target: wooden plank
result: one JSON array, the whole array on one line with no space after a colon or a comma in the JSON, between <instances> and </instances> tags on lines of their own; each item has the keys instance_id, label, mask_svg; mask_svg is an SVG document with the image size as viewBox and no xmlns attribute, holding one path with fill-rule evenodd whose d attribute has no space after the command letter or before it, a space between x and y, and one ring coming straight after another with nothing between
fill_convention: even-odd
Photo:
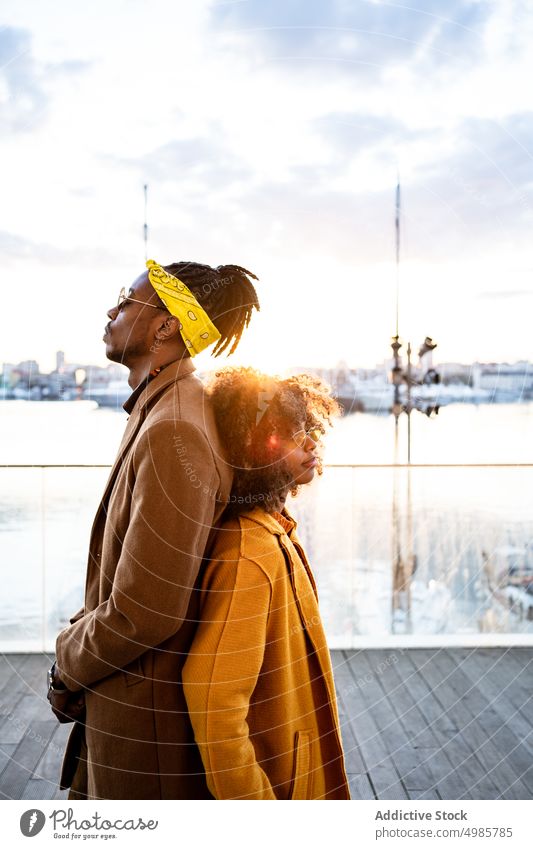
<instances>
[{"instance_id":1,"label":"wooden plank","mask_svg":"<svg viewBox=\"0 0 533 849\"><path fill-rule=\"evenodd\" d=\"M433 790L420 791L414 790L409 792L410 799L415 800L425 799L432 800L440 800L441 798L437 789L431 789Z\"/></svg>"},{"instance_id":2,"label":"wooden plank","mask_svg":"<svg viewBox=\"0 0 533 849\"><path fill-rule=\"evenodd\" d=\"M43 703L32 694L24 694L18 698L11 710L6 715L0 727L0 744L11 743L19 743L33 723L37 721L45 721L54 719L47 701Z\"/></svg>"},{"instance_id":3,"label":"wooden plank","mask_svg":"<svg viewBox=\"0 0 533 849\"><path fill-rule=\"evenodd\" d=\"M392 704L393 693L390 701L382 686L381 666L373 651L367 651L354 657L350 667L359 682L363 698L386 744L388 752L395 764L403 784L407 791L429 789L435 784L433 778L427 767L427 757L422 756L420 751L414 748L403 727Z\"/></svg>"},{"instance_id":4,"label":"wooden plank","mask_svg":"<svg viewBox=\"0 0 533 849\"><path fill-rule=\"evenodd\" d=\"M533 674L533 653L520 653L514 648L503 648L489 650L482 648L475 650L475 655L486 668L494 666L495 658L500 661L497 666L497 672L491 674L496 676L497 682L500 687L507 690L509 699L520 710L531 694L531 681Z\"/></svg>"},{"instance_id":5,"label":"wooden plank","mask_svg":"<svg viewBox=\"0 0 533 849\"><path fill-rule=\"evenodd\" d=\"M0 775L10 762L14 753L16 749L16 744L2 744L0 747Z\"/></svg>"},{"instance_id":6,"label":"wooden plank","mask_svg":"<svg viewBox=\"0 0 533 849\"><path fill-rule=\"evenodd\" d=\"M349 723L365 764L365 770L371 785L377 798L395 798L394 789L398 779L393 765L389 764L388 754L380 739L375 725L368 719L366 709L362 705L359 692L347 667L343 670L342 677L347 678L340 690L340 699L346 713L349 717ZM400 798L407 798L404 793Z\"/></svg>"},{"instance_id":7,"label":"wooden plank","mask_svg":"<svg viewBox=\"0 0 533 849\"><path fill-rule=\"evenodd\" d=\"M345 764L352 800L375 800L376 796L366 771L366 767L351 725L350 718L347 714L343 701L340 697L340 693L343 677L339 672L339 681L337 685L339 721L340 722L345 760ZM336 667L345 661L340 652L334 652L332 658L332 663L334 667L334 675Z\"/></svg>"},{"instance_id":8,"label":"wooden plank","mask_svg":"<svg viewBox=\"0 0 533 849\"><path fill-rule=\"evenodd\" d=\"M366 772L365 764L351 726L350 718L347 714L342 700L338 698L339 723L340 723L344 754L346 771L355 775Z\"/></svg>"},{"instance_id":9,"label":"wooden plank","mask_svg":"<svg viewBox=\"0 0 533 849\"><path fill-rule=\"evenodd\" d=\"M49 709L49 705L46 698L47 692L47 671L51 664L52 660L49 656L43 655L31 655L28 663L26 663L21 671L21 678L25 685L24 695L34 697L36 701L40 703L45 714Z\"/></svg>"},{"instance_id":10,"label":"wooden plank","mask_svg":"<svg viewBox=\"0 0 533 849\"><path fill-rule=\"evenodd\" d=\"M350 718L351 728L365 762L368 776L378 799L407 799L408 795L402 783L394 762L391 758L378 728L371 714L368 710L356 677L352 674L351 663L356 655L345 653L347 665L337 670L338 677L342 682L340 689L342 699L346 713Z\"/></svg>"},{"instance_id":11,"label":"wooden plank","mask_svg":"<svg viewBox=\"0 0 533 849\"><path fill-rule=\"evenodd\" d=\"M429 732L439 741L444 737L448 738L460 730L453 718L449 716L442 706L435 698L431 689L427 685L426 681L419 673L418 669L411 659L412 650L405 650L400 653L399 661L395 669L397 675L410 682L406 689L417 706L420 712L425 718Z\"/></svg>"},{"instance_id":12,"label":"wooden plank","mask_svg":"<svg viewBox=\"0 0 533 849\"><path fill-rule=\"evenodd\" d=\"M8 655L14 678L21 681L29 688L40 694L46 694L46 671L49 667L51 663L51 659L45 655L39 654L16 655Z\"/></svg>"},{"instance_id":13,"label":"wooden plank","mask_svg":"<svg viewBox=\"0 0 533 849\"><path fill-rule=\"evenodd\" d=\"M471 713L475 726L485 733L488 741L478 752L478 756L489 772L497 772L497 783L501 789L506 788L502 794L502 798L527 799L533 790L531 779L533 773L531 751L502 718L501 713L495 709L494 705L498 700L498 696L489 701L477 685L477 679L467 659L461 662L461 658L453 651L442 652L439 657L439 667L444 674L451 674L452 686L458 694L462 694L462 703ZM533 739L531 727L528 736ZM525 783L529 780L529 787Z\"/></svg>"},{"instance_id":14,"label":"wooden plank","mask_svg":"<svg viewBox=\"0 0 533 849\"><path fill-rule=\"evenodd\" d=\"M404 783L410 795L413 790L422 791L427 790L431 797L440 781L445 790L445 797L453 798L457 792L457 781L453 773L453 766L438 747L438 741L414 703L408 692L402 692L404 686L395 670L399 663L398 651L395 652L394 665L390 662L392 654L373 650L365 653L365 659L368 658L371 670L375 673L376 680L390 697L390 711L395 712L401 725L406 716L410 725L410 735L404 727L404 743L402 747L391 748L400 737L396 725L388 748L396 762ZM410 666L406 671L405 679L411 682L417 675ZM416 741L431 742L430 746L417 746ZM386 736L391 726L389 722L389 729L381 729ZM421 727L424 733L417 733ZM415 724L409 718L415 719Z\"/></svg>"},{"instance_id":15,"label":"wooden plank","mask_svg":"<svg viewBox=\"0 0 533 849\"><path fill-rule=\"evenodd\" d=\"M407 725L406 732L413 741L415 748L421 749L437 788L438 798L447 799L455 799L458 792L465 794L468 790L460 775L456 774L455 766L448 757L445 749L440 748L439 741L431 725L435 724L447 733L453 732L453 728L443 714L442 708L432 699L432 695L423 681L418 681L418 673L407 659L403 657L404 649L395 650L395 662L389 665L383 672L383 687L389 687L393 697L393 704L397 709L401 723ZM426 715L419 708L423 705ZM385 668L382 660L380 670ZM403 686L394 686L395 682ZM422 728L422 734L417 730Z\"/></svg>"},{"instance_id":16,"label":"wooden plank","mask_svg":"<svg viewBox=\"0 0 533 849\"><path fill-rule=\"evenodd\" d=\"M492 654L481 653L479 649L447 649L446 654L462 673L475 682L477 690L482 693L487 690L487 685L492 685L493 694L499 696L490 700L493 706L504 718L509 715L510 706L513 705L511 712L516 715L519 722L523 721L521 727L531 730L532 724L531 704L533 689L533 667L529 670L514 670L511 666L510 661L514 651L509 653L509 649L494 650ZM507 701L507 709L500 711L498 703L503 696ZM521 674L529 677L529 683L519 681Z\"/></svg>"},{"instance_id":17,"label":"wooden plank","mask_svg":"<svg viewBox=\"0 0 533 849\"><path fill-rule=\"evenodd\" d=\"M529 719L509 700L509 692L513 682L504 685L499 676L499 667L505 664L507 656L505 651L493 651L490 655L477 649L472 655L470 649L454 649L452 657L458 660L468 656L468 673L471 678L476 681L476 687L491 703L494 709L501 717L502 724L509 722L513 731L530 752L533 758L533 744L526 742L532 728L531 713L531 701L529 707Z\"/></svg>"},{"instance_id":18,"label":"wooden plank","mask_svg":"<svg viewBox=\"0 0 533 849\"><path fill-rule=\"evenodd\" d=\"M509 669L513 671L515 675L526 676L526 682L521 682L524 686L527 694L528 689L527 680L531 681L533 674L533 650L529 648L512 647L509 651L500 649L500 651L506 651L507 655L507 665Z\"/></svg>"},{"instance_id":19,"label":"wooden plank","mask_svg":"<svg viewBox=\"0 0 533 849\"><path fill-rule=\"evenodd\" d=\"M28 782L47 745L55 727L49 720L48 722L35 722L26 733L13 754L11 760L4 770L1 777L1 787L3 792L8 794L8 798L17 799L21 798Z\"/></svg>"},{"instance_id":20,"label":"wooden plank","mask_svg":"<svg viewBox=\"0 0 533 849\"><path fill-rule=\"evenodd\" d=\"M355 735L353 731L352 720L353 714L357 715L364 707L363 703L357 700L357 691L353 684L353 680L347 667L347 662L342 651L334 651L332 655L333 671L336 685L338 709L344 748L346 771L355 775L365 773L367 769ZM346 708L346 701L350 701L351 713Z\"/></svg>"},{"instance_id":21,"label":"wooden plank","mask_svg":"<svg viewBox=\"0 0 533 849\"><path fill-rule=\"evenodd\" d=\"M416 649L409 653L409 659L417 669L435 698L453 721L461 730L443 743L451 760L456 763L458 772L462 774L472 797L482 799L499 799L500 792L494 780L486 774L486 770L478 756L478 750L487 742L486 734L472 719L471 715L451 686L452 675L443 675L439 668L439 655L443 650Z\"/></svg>"},{"instance_id":22,"label":"wooden plank","mask_svg":"<svg viewBox=\"0 0 533 849\"><path fill-rule=\"evenodd\" d=\"M413 657L417 650L408 650L402 656L402 666L413 668L418 675L412 680L411 693L430 728L435 735L439 746L439 757L435 759L432 769L438 781L437 788L442 798L449 799L466 799L473 798L470 792L470 784L476 781L479 775L478 768L472 769L471 756L466 752L454 717L447 712L435 696L433 686L428 684L423 675L419 674L418 666Z\"/></svg>"},{"instance_id":23,"label":"wooden plank","mask_svg":"<svg viewBox=\"0 0 533 849\"><path fill-rule=\"evenodd\" d=\"M6 695L11 691L11 687L15 677L19 678L19 671L25 663L29 661L29 655L0 655L0 702L3 702Z\"/></svg>"},{"instance_id":24,"label":"wooden plank","mask_svg":"<svg viewBox=\"0 0 533 849\"><path fill-rule=\"evenodd\" d=\"M485 677L496 684L499 691L506 696L513 708L512 713L519 711L520 716L531 726L531 696L533 689L533 666L529 660L529 666L522 661L517 667L513 661L517 653L515 649L494 649L489 652L485 649L477 649L472 657L475 658L476 667L484 671L481 677L484 683ZM520 651L519 656L524 654Z\"/></svg>"},{"instance_id":25,"label":"wooden plank","mask_svg":"<svg viewBox=\"0 0 533 849\"><path fill-rule=\"evenodd\" d=\"M54 799L56 791L58 790L58 785L46 780L30 778L24 789L21 797L22 799L41 800L49 800Z\"/></svg>"},{"instance_id":26,"label":"wooden plank","mask_svg":"<svg viewBox=\"0 0 533 849\"><path fill-rule=\"evenodd\" d=\"M402 659L403 649L396 649L393 653L373 650L367 653L370 660L375 660L375 669L379 674L379 681L382 687L389 695L392 707L405 729L407 737L415 750L418 762L423 767L412 776L415 778L429 774L431 780L425 782L412 780L408 787L411 796L411 791L428 789L430 799L433 791L437 793L437 798L453 798L457 795L458 783L454 765L440 748L438 739L418 706L418 701L428 701L429 693L424 686L421 692L417 678L418 674L413 667ZM442 726L448 731L451 725L446 720L443 726L443 712L439 705L430 701L426 706L433 721ZM417 702L411 694L410 688L417 694ZM467 790L464 784L463 793Z\"/></svg>"},{"instance_id":27,"label":"wooden plank","mask_svg":"<svg viewBox=\"0 0 533 849\"><path fill-rule=\"evenodd\" d=\"M476 686L477 680L469 663L468 655L461 662L461 657L452 650L439 652L436 664L441 674L448 679L450 687L461 701L461 707L472 716L467 726L475 739L486 739L476 750L477 756L500 790L499 798L510 799L528 799L533 791L533 764L530 753L522 744L522 742L502 720L501 716L482 692Z\"/></svg>"},{"instance_id":28,"label":"wooden plank","mask_svg":"<svg viewBox=\"0 0 533 849\"><path fill-rule=\"evenodd\" d=\"M41 758L35 768L32 778L37 779L45 779L56 783L59 779L63 757L68 737L73 726L70 723L64 724L57 723L57 726L51 737L49 742Z\"/></svg>"},{"instance_id":29,"label":"wooden plank","mask_svg":"<svg viewBox=\"0 0 533 849\"><path fill-rule=\"evenodd\" d=\"M367 774L365 773L357 775L348 773L348 780L351 798L353 800L375 800L376 798L374 791Z\"/></svg>"},{"instance_id":30,"label":"wooden plank","mask_svg":"<svg viewBox=\"0 0 533 849\"><path fill-rule=\"evenodd\" d=\"M2 685L0 692L0 719L5 717L6 713L11 711L21 696L27 693L28 685L28 678L35 680L35 673L34 662L31 655L18 656L8 655L9 659L3 668Z\"/></svg>"},{"instance_id":31,"label":"wooden plank","mask_svg":"<svg viewBox=\"0 0 533 849\"><path fill-rule=\"evenodd\" d=\"M432 730L427 724L415 701L411 695L410 688L416 684L415 678L417 674L410 664L407 668L401 661L402 648L391 650L372 650L368 660L374 665L383 689L387 693L389 700L393 706L412 746L416 747L433 748L437 747L437 740Z\"/></svg>"},{"instance_id":32,"label":"wooden plank","mask_svg":"<svg viewBox=\"0 0 533 849\"><path fill-rule=\"evenodd\" d=\"M0 676L3 683L4 675L15 669L21 669L22 665L30 661L35 655L31 653L21 652L19 653L5 653L1 655L0 670ZM37 653L37 657L43 657L42 653Z\"/></svg>"},{"instance_id":33,"label":"wooden plank","mask_svg":"<svg viewBox=\"0 0 533 849\"><path fill-rule=\"evenodd\" d=\"M476 678L476 686L490 702L501 718L500 728L493 733L493 740L495 744L512 761L521 780L529 789L530 794L532 787L531 778L533 759L532 721L525 718L524 714L519 710L515 706L508 698L509 688L512 683L503 689L495 676L488 673ZM484 671L487 669L488 660L480 657L476 651L476 663L480 663ZM506 658L502 654L499 662L504 663ZM516 740L520 741L517 753L516 746ZM513 735L514 739L509 736L509 732ZM521 759L518 763L517 758Z\"/></svg>"},{"instance_id":34,"label":"wooden plank","mask_svg":"<svg viewBox=\"0 0 533 849\"><path fill-rule=\"evenodd\" d=\"M10 673L6 684L0 696L0 744L13 743L19 743L32 720L37 719L41 720L51 715L49 705L46 699L46 670L50 663L50 659L43 655L30 655L18 656L10 655ZM16 667L15 660L20 656L20 664Z\"/></svg>"}]
</instances>

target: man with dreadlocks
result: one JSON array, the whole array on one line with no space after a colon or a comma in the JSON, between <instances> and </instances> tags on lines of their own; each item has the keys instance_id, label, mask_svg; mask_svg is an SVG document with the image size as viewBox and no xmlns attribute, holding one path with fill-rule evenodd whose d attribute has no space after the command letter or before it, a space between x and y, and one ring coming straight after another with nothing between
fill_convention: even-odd
<instances>
[{"instance_id":1,"label":"man with dreadlocks","mask_svg":"<svg viewBox=\"0 0 533 849\"><path fill-rule=\"evenodd\" d=\"M121 291L117 305L110 309L104 336L107 358L127 365L132 394L124 406L130 417L91 530L84 606L57 637L56 661L50 669L48 698L59 721L75 723L66 748L60 783L72 799L211 799L187 710L180 674L197 625L201 564L214 539L214 530L231 493L232 475L219 439L210 401L196 375L190 358L214 343L213 355L234 351L258 301L249 270L231 264L215 268L183 261L163 268L152 260L127 292Z\"/></svg>"}]
</instances>

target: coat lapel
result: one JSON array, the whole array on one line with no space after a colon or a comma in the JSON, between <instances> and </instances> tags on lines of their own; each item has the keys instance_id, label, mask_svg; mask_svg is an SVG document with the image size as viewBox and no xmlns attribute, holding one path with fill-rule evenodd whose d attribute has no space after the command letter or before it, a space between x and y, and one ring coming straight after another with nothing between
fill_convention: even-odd
<instances>
[{"instance_id":1,"label":"coat lapel","mask_svg":"<svg viewBox=\"0 0 533 849\"><path fill-rule=\"evenodd\" d=\"M139 395L131 412L112 468L93 524L93 531L96 526L101 514L102 510L106 510L108 500L118 473L125 457L144 420L150 402L158 395L177 380L190 374L196 369L189 358L185 358L169 365L156 377L150 381ZM128 409L128 400L124 406Z\"/></svg>"},{"instance_id":2,"label":"coat lapel","mask_svg":"<svg viewBox=\"0 0 533 849\"><path fill-rule=\"evenodd\" d=\"M89 558L86 582L86 594L91 582L90 570L93 565L99 568L99 541L97 532L100 523L105 524L108 503L116 480L125 458L144 421L151 401L178 380L194 372L195 368L189 357L169 364L161 373L151 380L138 396L129 416L123 436L92 525L89 548ZM128 400L123 407L128 410Z\"/></svg>"},{"instance_id":3,"label":"coat lapel","mask_svg":"<svg viewBox=\"0 0 533 849\"><path fill-rule=\"evenodd\" d=\"M302 546L295 532L294 528L288 533L273 516L258 507L244 514L277 536L285 557L298 610L304 628L316 655L328 689L330 698L334 704L335 698L335 692L331 668L331 661L317 603L318 599L316 584L308 561Z\"/></svg>"},{"instance_id":4,"label":"coat lapel","mask_svg":"<svg viewBox=\"0 0 533 849\"><path fill-rule=\"evenodd\" d=\"M103 532L107 515L107 509L110 496L117 477L125 457L144 419L140 409L136 407L135 411L128 420L124 434L114 463L109 476L91 528L85 586L85 600L86 610L91 601L91 594L98 593L98 580L95 580L95 570L98 574L101 564L100 557Z\"/></svg>"},{"instance_id":5,"label":"coat lapel","mask_svg":"<svg viewBox=\"0 0 533 849\"><path fill-rule=\"evenodd\" d=\"M335 691L333 679L331 673L331 659L317 604L317 593L316 584L303 549L295 534L291 531L291 534L280 537L280 542L290 566L290 576L294 591L297 607L308 638L313 648L319 663L329 693L330 701L335 702Z\"/></svg>"},{"instance_id":6,"label":"coat lapel","mask_svg":"<svg viewBox=\"0 0 533 849\"><path fill-rule=\"evenodd\" d=\"M101 512L106 509L108 500L118 473L125 457L144 419L144 410L137 406L129 418L113 465L105 487L94 523L95 526Z\"/></svg>"}]
</instances>

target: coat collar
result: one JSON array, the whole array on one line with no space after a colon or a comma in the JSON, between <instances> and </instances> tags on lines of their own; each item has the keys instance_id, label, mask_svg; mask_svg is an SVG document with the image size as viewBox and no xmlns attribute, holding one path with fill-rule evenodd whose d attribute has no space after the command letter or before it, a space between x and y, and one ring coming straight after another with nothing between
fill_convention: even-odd
<instances>
[{"instance_id":1,"label":"coat collar","mask_svg":"<svg viewBox=\"0 0 533 849\"><path fill-rule=\"evenodd\" d=\"M285 523L283 524L271 514L256 506L253 510L243 512L240 515L260 525L270 531L270 532L279 536L291 533L297 526L297 522L289 513L285 507L281 516L285 519ZM293 526L289 527L289 522Z\"/></svg>"},{"instance_id":2,"label":"coat collar","mask_svg":"<svg viewBox=\"0 0 533 849\"><path fill-rule=\"evenodd\" d=\"M143 408L157 395L166 387L176 381L194 372L195 367L190 356L186 356L169 364L162 369L160 373L153 377L148 376L138 385L127 400L123 405L124 410L130 415L135 407L139 411Z\"/></svg>"}]
</instances>

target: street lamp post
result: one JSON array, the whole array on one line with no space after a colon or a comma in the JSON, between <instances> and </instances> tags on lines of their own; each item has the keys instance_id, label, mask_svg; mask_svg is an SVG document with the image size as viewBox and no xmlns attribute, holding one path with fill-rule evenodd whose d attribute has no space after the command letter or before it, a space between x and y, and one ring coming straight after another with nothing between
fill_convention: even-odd
<instances>
[{"instance_id":1,"label":"street lamp post","mask_svg":"<svg viewBox=\"0 0 533 849\"><path fill-rule=\"evenodd\" d=\"M411 342L408 342L406 350L406 368L404 368L400 354L402 344L397 333L392 339L393 365L391 377L394 388L394 396L392 410L395 422L394 429L394 446L393 515L392 519L393 549L392 629L396 627L399 611L405 612L405 631L409 633L412 629L411 614L411 581L416 568L416 555L414 551L414 532L412 508L411 455L412 442L411 425L411 412L416 409L427 414L438 410L438 406L422 409L413 402L412 390L414 386L420 386L439 381L438 373L432 367L423 372L419 367L418 373L413 373ZM407 481L406 540L406 552L404 556L402 542L402 533L399 504L398 462L399 458L399 420L402 413L407 414ZM419 350L419 361L437 346L430 337L426 337ZM404 385L406 389L404 402L401 390Z\"/></svg>"}]
</instances>

